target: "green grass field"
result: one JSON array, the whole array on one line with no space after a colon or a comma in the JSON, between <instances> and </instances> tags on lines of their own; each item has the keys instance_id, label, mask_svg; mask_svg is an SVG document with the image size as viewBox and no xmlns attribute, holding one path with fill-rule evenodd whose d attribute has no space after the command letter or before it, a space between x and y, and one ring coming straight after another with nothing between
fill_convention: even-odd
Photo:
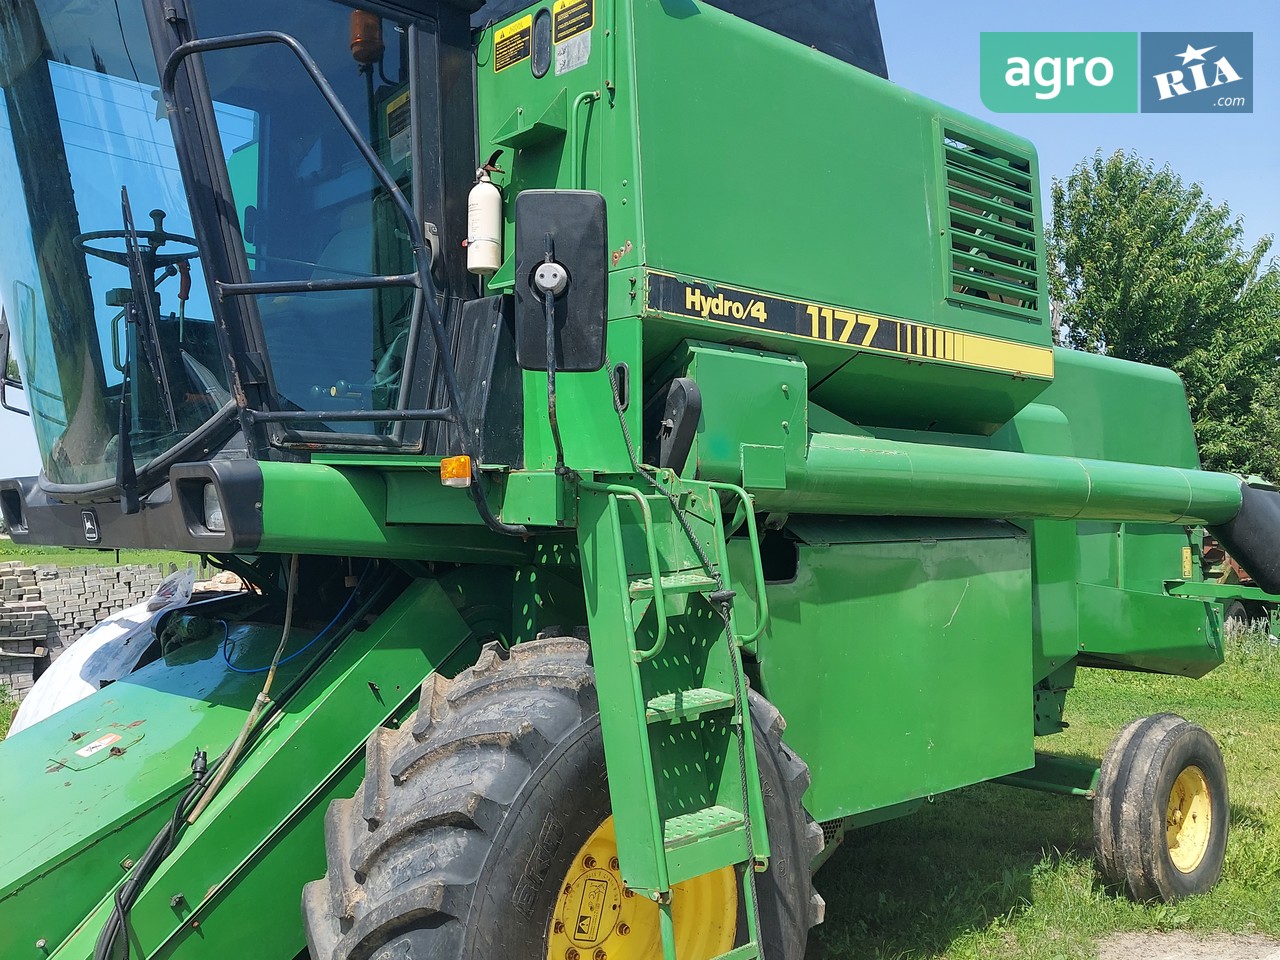
<instances>
[{"instance_id":1,"label":"green grass field","mask_svg":"<svg viewBox=\"0 0 1280 960\"><path fill-rule=\"evenodd\" d=\"M869 960L883 958L1027 958L1051 960L1097 957L1096 939L1116 931L1280 932L1280 650L1258 633L1230 640L1227 663L1200 681L1102 671L1082 671L1067 706L1070 729L1040 744L1052 752L1098 758L1118 728L1134 717L1169 710L1207 727L1220 741L1228 770L1232 820L1224 877L1211 893L1173 905L1137 905L1102 888L1093 870L1090 802L986 784L939 797L910 817L852 832L815 881L827 904L826 922L814 932L807 956L813 960Z\"/></svg>"},{"instance_id":2,"label":"green grass field","mask_svg":"<svg viewBox=\"0 0 1280 960\"><path fill-rule=\"evenodd\" d=\"M7 687L0 683L0 741L7 735L9 728L17 709L18 704Z\"/></svg>"},{"instance_id":3,"label":"green grass field","mask_svg":"<svg viewBox=\"0 0 1280 960\"><path fill-rule=\"evenodd\" d=\"M175 563L181 569L190 561L199 563L198 557L171 551L137 550L127 549L111 550L78 549L59 547L24 545L16 544L6 537L0 536L0 562L17 560L30 565L85 566L110 566L140 564L154 565Z\"/></svg>"}]
</instances>

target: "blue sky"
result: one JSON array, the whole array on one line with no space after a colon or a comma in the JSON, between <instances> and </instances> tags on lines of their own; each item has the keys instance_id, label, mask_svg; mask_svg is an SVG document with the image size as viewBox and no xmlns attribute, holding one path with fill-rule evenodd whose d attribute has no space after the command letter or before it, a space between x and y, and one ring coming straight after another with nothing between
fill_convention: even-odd
<instances>
[{"instance_id":1,"label":"blue sky","mask_svg":"<svg viewBox=\"0 0 1280 960\"><path fill-rule=\"evenodd\" d=\"M1232 0L1214 3L1167 0L1158 4L1093 0L1073 0L1069 3L1028 0L972 0L963 4L930 0L879 0L877 6L890 77L895 82L1028 138L1038 149L1043 188L1047 190L1052 177L1065 178L1080 160L1098 150L1131 149L1162 164L1167 162L1184 180L1202 183L1214 201L1225 201L1241 219L1249 243L1266 234L1280 234L1280 4L1275 0ZM983 107L979 92L979 38L982 31L1098 31L1177 32L1184 31L1254 32L1254 112L1250 114L996 114Z\"/></svg>"},{"instance_id":2,"label":"blue sky","mask_svg":"<svg viewBox=\"0 0 1280 960\"><path fill-rule=\"evenodd\" d=\"M1280 232L1280 4L1275 0L1234 0L1214 3L1168 0L1159 4L1117 2L1113 0L1074 0L1070 4L1016 0L972 0L966 4L935 0L879 0L879 16L891 78L903 86L990 121L1032 140L1038 148L1044 189L1053 177L1065 177L1076 163L1096 150L1130 149L1172 167L1186 180L1202 183L1213 200L1226 201L1243 220L1246 240ZM1250 114L1198 114L1036 115L994 114L984 108L979 95L979 38L982 31L1066 31L1248 31L1254 33L1254 112ZM0 410L0 476L31 474L39 467L29 421Z\"/></svg>"}]
</instances>

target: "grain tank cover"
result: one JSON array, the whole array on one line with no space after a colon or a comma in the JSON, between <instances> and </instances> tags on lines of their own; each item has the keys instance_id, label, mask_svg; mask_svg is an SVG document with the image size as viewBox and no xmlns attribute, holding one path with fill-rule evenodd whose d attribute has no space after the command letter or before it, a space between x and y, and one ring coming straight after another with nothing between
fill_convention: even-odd
<instances>
[{"instance_id":1,"label":"grain tank cover","mask_svg":"<svg viewBox=\"0 0 1280 960\"><path fill-rule=\"evenodd\" d=\"M547 5L538 0L477 36L480 155L506 150L506 192L565 187L599 189L608 203L610 269L632 294L625 303L644 320L645 350L651 358L665 357L683 340L736 344L804 360L811 401L849 422L871 427L991 435L1052 382L1054 361L1037 160L1030 142L922 97L735 14L733 0L617 0L616 13L617 58L603 39L603 20L562 40L561 49L582 35L561 72L536 70L531 44L519 41ZM587 11L590 0L556 0ZM612 106L595 105L606 89Z\"/></svg>"},{"instance_id":2,"label":"grain tank cover","mask_svg":"<svg viewBox=\"0 0 1280 960\"><path fill-rule=\"evenodd\" d=\"M886 79L888 74L874 0L796 0L780 3L775 0L710 0L712 4L736 16ZM505 18L529 5L529 0L491 0L472 16L472 26L477 29Z\"/></svg>"}]
</instances>

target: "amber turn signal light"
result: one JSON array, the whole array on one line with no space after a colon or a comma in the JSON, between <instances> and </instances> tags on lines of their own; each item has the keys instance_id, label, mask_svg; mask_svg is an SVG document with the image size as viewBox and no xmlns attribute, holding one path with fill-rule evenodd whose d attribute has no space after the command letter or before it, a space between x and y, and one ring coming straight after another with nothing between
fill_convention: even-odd
<instances>
[{"instance_id":1,"label":"amber turn signal light","mask_svg":"<svg viewBox=\"0 0 1280 960\"><path fill-rule=\"evenodd\" d=\"M470 486L471 478L471 457L464 455L447 457L442 460L440 468L441 472L441 481L444 486L461 488Z\"/></svg>"}]
</instances>

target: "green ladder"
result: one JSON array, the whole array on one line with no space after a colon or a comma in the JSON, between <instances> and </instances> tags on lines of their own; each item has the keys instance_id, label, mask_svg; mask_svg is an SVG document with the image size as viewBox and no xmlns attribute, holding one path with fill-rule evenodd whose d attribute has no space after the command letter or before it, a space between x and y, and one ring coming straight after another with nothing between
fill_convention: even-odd
<instances>
[{"instance_id":1,"label":"green ladder","mask_svg":"<svg viewBox=\"0 0 1280 960\"><path fill-rule=\"evenodd\" d=\"M660 904L664 960L676 960L671 909L672 885L722 868L744 864L742 888L749 941L723 956L735 960L760 958L753 872L767 865L768 843L740 649L753 643L763 631L768 613L755 519L749 496L740 486L678 480L666 472L652 480L629 476L626 483L579 481L579 539L603 736L620 863L627 888ZM750 536L758 615L750 630L740 631L732 612L727 544L721 509L721 494L733 499ZM726 611L732 630L732 642L724 620Z\"/></svg>"}]
</instances>

